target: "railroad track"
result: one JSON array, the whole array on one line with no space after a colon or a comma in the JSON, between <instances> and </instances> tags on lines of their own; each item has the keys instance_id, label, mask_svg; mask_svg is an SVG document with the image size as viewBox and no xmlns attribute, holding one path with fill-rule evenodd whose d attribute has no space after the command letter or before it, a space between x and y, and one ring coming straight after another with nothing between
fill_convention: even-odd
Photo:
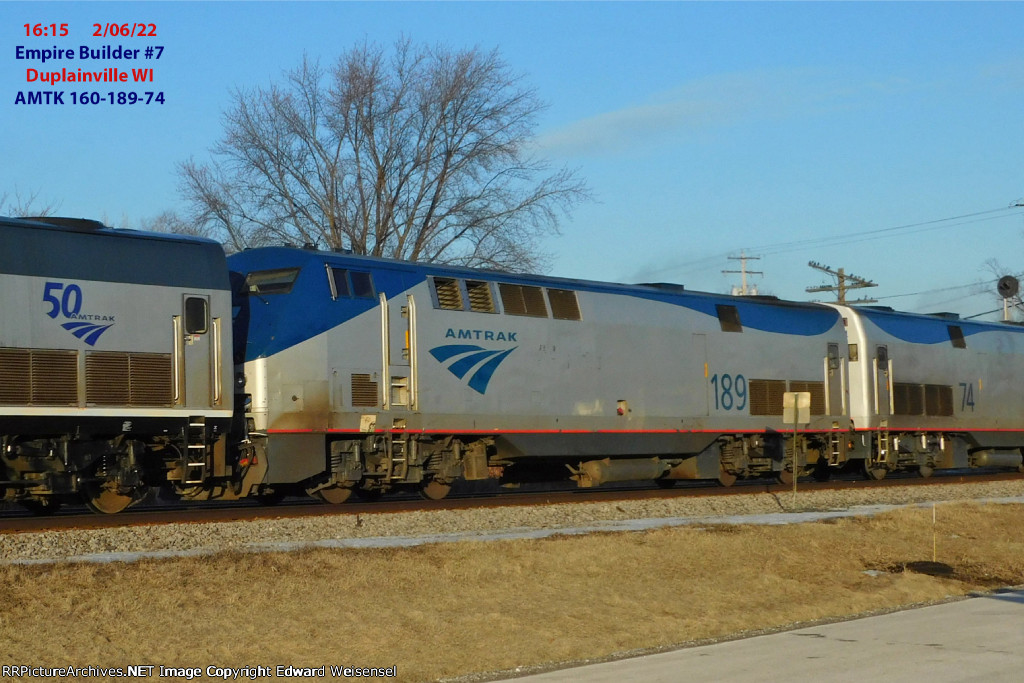
<instances>
[{"instance_id":1,"label":"railroad track","mask_svg":"<svg viewBox=\"0 0 1024 683\"><path fill-rule=\"evenodd\" d=\"M450 497L436 501L428 501L412 495L396 494L375 502L350 502L340 505L327 505L310 498L287 499L279 504L267 507L256 502L151 504L114 515L96 515L83 506L69 506L50 516L38 517L18 508L0 509L0 534L79 529L98 529L171 524L249 521L264 519L399 513L428 510L457 510L464 509L671 498L693 496L729 496L768 493L782 494L792 491L792 486L755 480L737 483L734 487L707 486L702 482L690 482L668 489L649 486L620 486L596 489L567 488L563 489L531 490L455 491ZM948 472L924 479L914 476L892 477L877 481L859 479L835 479L825 482L799 481L798 491L859 490L897 486L928 486L944 484L969 484L1020 480L1022 475L1014 473L968 474Z\"/></svg>"}]
</instances>

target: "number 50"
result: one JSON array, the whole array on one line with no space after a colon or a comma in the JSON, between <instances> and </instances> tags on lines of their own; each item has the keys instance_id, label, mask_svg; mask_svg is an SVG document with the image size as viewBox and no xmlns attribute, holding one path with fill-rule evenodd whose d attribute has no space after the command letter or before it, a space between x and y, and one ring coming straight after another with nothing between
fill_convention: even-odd
<instances>
[{"instance_id":1,"label":"number 50","mask_svg":"<svg viewBox=\"0 0 1024 683\"><path fill-rule=\"evenodd\" d=\"M51 305L51 309L47 313L48 317L55 318L61 313L68 318L76 315L80 312L83 297L81 288L75 284L65 285L59 282L46 282L44 289L43 300ZM57 294L63 290L62 296L58 299Z\"/></svg>"}]
</instances>

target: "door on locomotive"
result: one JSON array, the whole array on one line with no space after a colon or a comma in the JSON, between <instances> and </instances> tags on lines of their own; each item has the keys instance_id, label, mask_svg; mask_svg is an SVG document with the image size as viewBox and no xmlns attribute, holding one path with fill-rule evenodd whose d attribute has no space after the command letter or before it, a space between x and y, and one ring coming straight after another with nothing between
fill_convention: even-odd
<instances>
[{"instance_id":1,"label":"door on locomotive","mask_svg":"<svg viewBox=\"0 0 1024 683\"><path fill-rule=\"evenodd\" d=\"M827 343L827 350L824 375L826 390L826 414L846 416L846 379L844 359L840 355L840 343Z\"/></svg>"},{"instance_id":2,"label":"door on locomotive","mask_svg":"<svg viewBox=\"0 0 1024 683\"><path fill-rule=\"evenodd\" d=\"M878 344L873 364L875 391L875 412L881 420L887 420L891 414L892 380L892 360L889 356L887 346Z\"/></svg>"},{"instance_id":3,"label":"door on locomotive","mask_svg":"<svg viewBox=\"0 0 1024 683\"><path fill-rule=\"evenodd\" d=\"M183 298L182 315L174 317L175 339L175 358L177 363L176 402L189 408L210 407L222 404L222 389L219 369L220 361L220 319L211 319L209 295L186 294Z\"/></svg>"},{"instance_id":4,"label":"door on locomotive","mask_svg":"<svg viewBox=\"0 0 1024 683\"><path fill-rule=\"evenodd\" d=\"M399 304L399 300L388 302L385 293L379 294L382 325L382 352L383 376L388 380L383 392L383 405L385 409L404 411L417 409L416 363L416 308L413 294L408 294L404 305Z\"/></svg>"}]
</instances>

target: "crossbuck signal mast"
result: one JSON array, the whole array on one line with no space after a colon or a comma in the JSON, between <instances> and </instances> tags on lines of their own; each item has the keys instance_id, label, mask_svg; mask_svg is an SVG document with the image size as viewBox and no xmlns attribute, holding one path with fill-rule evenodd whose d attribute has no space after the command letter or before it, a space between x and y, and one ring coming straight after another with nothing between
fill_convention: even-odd
<instances>
[{"instance_id":1,"label":"crossbuck signal mast","mask_svg":"<svg viewBox=\"0 0 1024 683\"><path fill-rule=\"evenodd\" d=\"M728 257L729 260L737 260L741 262L741 270L723 270L722 274L741 274L741 287L738 289L733 287L733 294L742 296L757 295L757 290L756 285L748 288L747 281L747 275L763 275L763 271L751 271L747 269L747 261L752 260L759 260L761 257L753 257L747 256L741 250L741 256L737 257Z\"/></svg>"},{"instance_id":2,"label":"crossbuck signal mast","mask_svg":"<svg viewBox=\"0 0 1024 683\"><path fill-rule=\"evenodd\" d=\"M824 272L836 278L837 284L806 288L807 293L826 292L835 292L837 296L837 303L864 304L876 302L878 300L865 298L847 302L846 298L847 290L879 286L873 282L852 274L846 273L844 269L833 270L827 266L811 261L808 265L813 268Z\"/></svg>"}]
</instances>

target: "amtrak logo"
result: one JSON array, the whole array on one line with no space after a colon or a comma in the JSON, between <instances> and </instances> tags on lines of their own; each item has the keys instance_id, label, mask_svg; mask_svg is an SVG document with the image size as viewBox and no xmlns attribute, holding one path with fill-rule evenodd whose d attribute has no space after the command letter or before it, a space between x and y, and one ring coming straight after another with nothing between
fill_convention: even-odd
<instances>
[{"instance_id":1,"label":"amtrak logo","mask_svg":"<svg viewBox=\"0 0 1024 683\"><path fill-rule=\"evenodd\" d=\"M113 324L101 325L84 322L69 322L60 325L65 329L91 346L95 345L101 335L110 328Z\"/></svg>"},{"instance_id":2,"label":"amtrak logo","mask_svg":"<svg viewBox=\"0 0 1024 683\"><path fill-rule=\"evenodd\" d=\"M115 323L114 316L91 315L81 313L84 296L81 287L76 284L68 284L60 282L47 282L44 287L43 301L51 306L46 315L54 319L61 317L69 320L60 326L90 346L94 346L104 332L111 328Z\"/></svg>"},{"instance_id":3,"label":"amtrak logo","mask_svg":"<svg viewBox=\"0 0 1024 683\"><path fill-rule=\"evenodd\" d=\"M491 378L497 368L517 347L505 350L488 350L476 345L444 345L432 349L428 352L443 364L453 361L446 368L460 380L473 370L468 381L468 386L480 394L484 394Z\"/></svg>"}]
</instances>

